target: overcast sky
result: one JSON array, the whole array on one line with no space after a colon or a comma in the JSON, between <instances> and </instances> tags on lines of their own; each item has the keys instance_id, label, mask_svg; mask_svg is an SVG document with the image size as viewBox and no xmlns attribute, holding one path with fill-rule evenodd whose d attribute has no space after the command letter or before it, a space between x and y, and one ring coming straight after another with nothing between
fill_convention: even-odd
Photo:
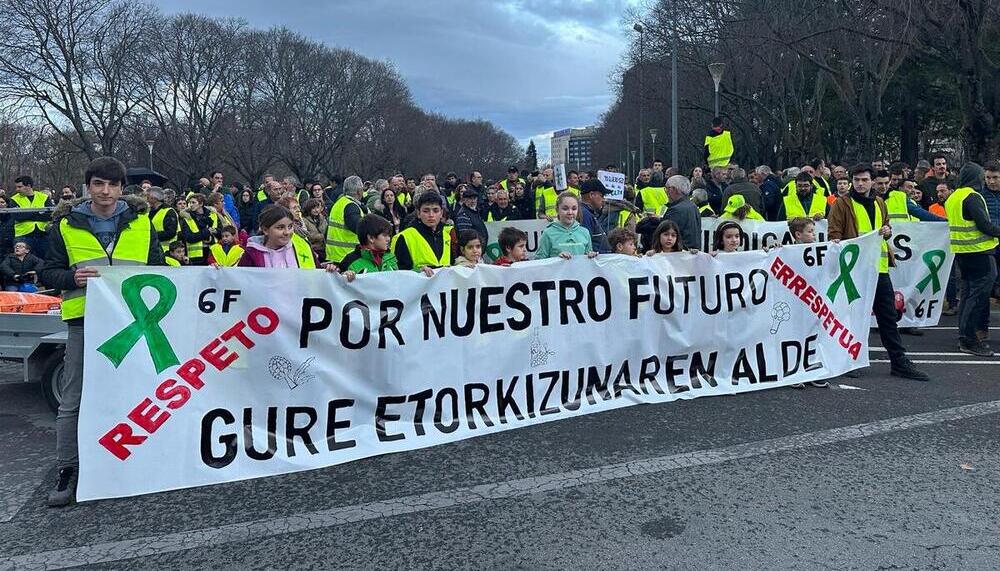
<instances>
[{"instance_id":1,"label":"overcast sky","mask_svg":"<svg viewBox=\"0 0 1000 571\"><path fill-rule=\"evenodd\" d=\"M231 16L245 19L253 28L283 26L328 45L349 48L365 56L391 62L404 78L420 107L452 117L490 120L516 137L523 146L534 137L541 158L547 159L551 131L595 124L613 96L607 80L629 40L622 31L621 17L626 7L639 0L244 0L240 2L217 0L156 0L156 4L166 13L191 12L215 16Z\"/></svg>"}]
</instances>

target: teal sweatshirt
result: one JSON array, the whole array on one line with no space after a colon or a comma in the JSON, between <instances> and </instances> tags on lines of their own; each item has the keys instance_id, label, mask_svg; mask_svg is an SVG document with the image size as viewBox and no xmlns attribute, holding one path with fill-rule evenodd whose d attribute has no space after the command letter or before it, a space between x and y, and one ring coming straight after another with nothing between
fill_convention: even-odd
<instances>
[{"instance_id":1,"label":"teal sweatshirt","mask_svg":"<svg viewBox=\"0 0 1000 571\"><path fill-rule=\"evenodd\" d=\"M565 252L575 255L583 255L593 250L590 231L575 221L568 229L558 221L554 221L547 226L540 237L535 259L555 257Z\"/></svg>"}]
</instances>

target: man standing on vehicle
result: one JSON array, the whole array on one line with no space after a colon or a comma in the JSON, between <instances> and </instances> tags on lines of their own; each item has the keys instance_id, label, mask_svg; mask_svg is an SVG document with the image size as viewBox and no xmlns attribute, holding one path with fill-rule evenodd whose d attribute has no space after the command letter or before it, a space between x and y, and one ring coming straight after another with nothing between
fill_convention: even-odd
<instances>
[{"instance_id":1,"label":"man standing on vehicle","mask_svg":"<svg viewBox=\"0 0 1000 571\"><path fill-rule=\"evenodd\" d=\"M157 239L157 233L147 216L148 204L138 196L122 197L122 188L126 178L125 165L111 157L103 157L92 160L85 172L85 181L90 197L61 203L53 213L53 227L50 232L49 256L39 272L42 282L63 291L62 317L69 327L64 362L64 384L56 420L56 451L58 478L46 501L50 507L67 506L74 500L78 474L78 450L77 439L78 417L83 378L85 293L88 278L99 277L98 267L117 265L164 265L163 255Z\"/></svg>"}]
</instances>

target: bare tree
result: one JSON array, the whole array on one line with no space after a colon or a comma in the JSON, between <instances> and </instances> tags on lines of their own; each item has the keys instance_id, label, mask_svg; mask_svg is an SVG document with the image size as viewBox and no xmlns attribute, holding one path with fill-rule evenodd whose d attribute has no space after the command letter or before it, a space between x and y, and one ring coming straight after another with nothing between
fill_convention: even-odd
<instances>
[{"instance_id":1,"label":"bare tree","mask_svg":"<svg viewBox=\"0 0 1000 571\"><path fill-rule=\"evenodd\" d=\"M145 119L157 129L156 144L157 156L174 180L186 181L194 177L203 176L220 162L219 145L226 135L223 128L230 115L236 87L245 79L245 44L241 41L244 22L230 19L219 20L189 14L160 19L148 40L157 48L148 52L144 63L138 71L143 81L143 94L140 107Z\"/></svg>"},{"instance_id":2,"label":"bare tree","mask_svg":"<svg viewBox=\"0 0 1000 571\"><path fill-rule=\"evenodd\" d=\"M0 84L0 97L20 102L35 109L48 125L88 156L112 154L128 117L137 103L138 83L133 71L143 35L154 12L147 6L112 2L108 0L0 0Z\"/></svg>"}]
</instances>

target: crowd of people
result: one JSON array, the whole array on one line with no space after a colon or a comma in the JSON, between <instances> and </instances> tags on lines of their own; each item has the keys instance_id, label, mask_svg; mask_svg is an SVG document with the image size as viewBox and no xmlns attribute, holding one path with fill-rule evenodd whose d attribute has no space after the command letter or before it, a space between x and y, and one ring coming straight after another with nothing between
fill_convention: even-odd
<instances>
[{"instance_id":1,"label":"crowd of people","mask_svg":"<svg viewBox=\"0 0 1000 571\"><path fill-rule=\"evenodd\" d=\"M485 223L537 219L549 221L538 241L535 258L620 254L636 256L689 252L712 256L741 249L744 220L786 221L798 244L816 240L815 221L827 219L830 240L849 239L874 230L884 237L873 310L893 375L918 380L929 380L908 358L897 327L899 315L887 269L894 261L889 243L894 220L947 223L957 264L946 312L959 312L960 350L988 356L990 297L1000 295L997 266L1000 207L1000 163L966 164L955 174L943 155L912 167L903 163L826 164L823 160L777 172L763 165L748 172L735 164L695 167L687 177L656 161L626 185L624 199L611 199L595 172L567 172L565 189L557 189L552 167L525 173L513 165L501 179L492 182L475 170L464 177L448 172L442 180L430 172L417 179L400 174L368 182L355 175L321 182L265 175L256 187L226 183L223 172L215 172L184 191L157 186L148 181L126 186L124 165L112 157L96 158L85 171L86 197L78 197L69 185L57 197L35 188L30 177L18 177L13 195L0 197L6 203L11 252L0 265L5 287L21 288L28 284L63 294L62 313L69 327L65 374L68 379L56 423L60 479L49 500L53 506L70 502L75 488L76 418L82 381L84 293L87 281L108 264L325 269L352 281L365 272L414 271L430 275L441 268L489 263L507 267L527 260L528 235L512 225L498 233L499 256L487 262L483 257L489 238ZM712 251L699 253L703 217L718 217ZM16 212L20 208L37 208L43 211Z\"/></svg>"}]
</instances>

